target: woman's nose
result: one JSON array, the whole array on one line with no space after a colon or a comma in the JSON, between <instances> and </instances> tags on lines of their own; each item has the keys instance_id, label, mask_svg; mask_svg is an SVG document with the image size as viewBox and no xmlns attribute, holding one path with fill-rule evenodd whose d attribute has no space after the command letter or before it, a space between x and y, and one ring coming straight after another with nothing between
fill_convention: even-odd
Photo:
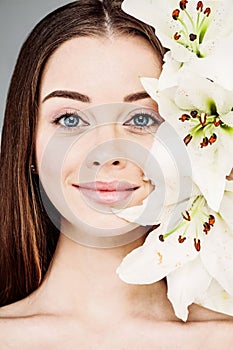
<instances>
[{"instance_id":1,"label":"woman's nose","mask_svg":"<svg viewBox=\"0 0 233 350\"><path fill-rule=\"evenodd\" d=\"M86 164L88 168L102 168L102 167L114 169L121 169L125 167L127 163L127 160L125 154L125 146L124 142L121 141L123 140L110 140L108 141L103 143L93 148L88 154L86 158Z\"/></svg>"}]
</instances>

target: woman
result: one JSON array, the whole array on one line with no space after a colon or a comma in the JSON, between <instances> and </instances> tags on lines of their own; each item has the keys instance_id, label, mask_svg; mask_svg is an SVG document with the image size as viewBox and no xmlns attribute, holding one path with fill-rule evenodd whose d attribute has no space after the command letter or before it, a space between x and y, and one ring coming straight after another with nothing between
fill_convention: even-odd
<instances>
[{"instance_id":1,"label":"woman","mask_svg":"<svg viewBox=\"0 0 233 350\"><path fill-rule=\"evenodd\" d=\"M112 141L119 140L139 145L139 149L148 149L152 142L154 133L162 121L158 116L155 103L140 86L139 76L160 76L163 50L154 34L152 28L124 14L120 9L120 1L80 0L56 10L38 24L23 46L13 75L8 97L2 139L0 188L1 208L1 306L1 349L20 349L35 348L72 349L78 347L85 349L118 349L129 348L164 349L173 344L179 349L198 349L205 340L207 349L218 348L215 343L224 340L225 349L229 348L232 336L226 335L231 326L230 317L215 313L194 305L190 310L189 322L185 326L178 321L166 296L166 282L161 281L148 286L128 285L121 282L114 271L127 253L143 243L148 229L128 225L121 219L108 212L109 204L134 205L140 203L153 189L133 156L129 158L111 149ZM44 190L61 214L60 224L54 220ZM130 234L125 243L112 241L111 236L122 236ZM126 196L120 201L117 197L122 190ZM101 192L102 197L92 198L92 193ZM108 249L103 249L105 242L110 238ZM86 179L89 169L93 169L93 173ZM102 231L105 238L98 244ZM140 106L141 112L131 114ZM166 337L167 331L172 332L172 337ZM115 193L112 198L112 185ZM116 148L123 146L117 143Z\"/></svg>"}]
</instances>

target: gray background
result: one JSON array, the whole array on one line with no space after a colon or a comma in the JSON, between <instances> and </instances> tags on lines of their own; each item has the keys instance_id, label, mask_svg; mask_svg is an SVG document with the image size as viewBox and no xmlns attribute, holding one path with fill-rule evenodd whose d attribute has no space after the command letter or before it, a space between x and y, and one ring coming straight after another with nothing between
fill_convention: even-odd
<instances>
[{"instance_id":1,"label":"gray background","mask_svg":"<svg viewBox=\"0 0 233 350\"><path fill-rule=\"evenodd\" d=\"M1 131L6 99L10 79L17 57L19 51L22 44L31 30L32 30L35 24L47 14L56 8L73 1L71 0L0 0L0 78L1 82L0 87L0 131Z\"/></svg>"}]
</instances>

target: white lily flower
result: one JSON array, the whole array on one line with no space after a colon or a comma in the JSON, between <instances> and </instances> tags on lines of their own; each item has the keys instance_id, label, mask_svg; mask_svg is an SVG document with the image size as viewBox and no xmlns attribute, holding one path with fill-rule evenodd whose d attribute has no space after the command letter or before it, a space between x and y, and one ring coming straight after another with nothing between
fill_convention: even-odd
<instances>
[{"instance_id":1,"label":"white lily flower","mask_svg":"<svg viewBox=\"0 0 233 350\"><path fill-rule=\"evenodd\" d=\"M226 181L226 176L230 173L233 163L233 92L225 89L205 78L186 74L180 81L178 86L155 92L155 87L159 86L156 79L154 84L151 78L141 79L142 83L149 94L157 100L161 116L173 126L185 143L192 163L193 181L196 183L207 200L208 204L213 210L218 211L224 193Z\"/></svg>"},{"instance_id":2,"label":"white lily flower","mask_svg":"<svg viewBox=\"0 0 233 350\"><path fill-rule=\"evenodd\" d=\"M188 61L194 56L201 58L206 56L216 47L216 43L231 33L233 28L232 20L233 8L233 4L231 0L206 0L202 1L186 0L166 0L162 1L154 0L145 0L141 1L135 0L124 0L122 4L122 9L127 13L152 26L156 29L156 32L164 47L170 49L175 60L182 62Z\"/></svg>"},{"instance_id":3,"label":"white lily flower","mask_svg":"<svg viewBox=\"0 0 233 350\"><path fill-rule=\"evenodd\" d=\"M226 306L226 297L229 299L227 305L233 304L233 272L232 268L233 254L233 236L232 232L222 218L224 216L223 207L221 213L215 213L208 207L206 201L202 195L198 195L195 199L190 209L183 214L183 219L178 226L167 232L165 224L161 224L159 228L150 233L145 242L144 245L134 250L125 257L117 270L119 277L124 281L128 283L139 284L146 284L153 283L167 276L168 296L173 306L176 316L184 321L188 319L188 306L195 302L207 308L210 304L212 310L220 312L225 312ZM231 305L228 314L233 315L233 309ZM208 301L208 298L213 294L213 300ZM214 284L220 286L214 291Z\"/></svg>"},{"instance_id":4,"label":"white lily flower","mask_svg":"<svg viewBox=\"0 0 233 350\"><path fill-rule=\"evenodd\" d=\"M165 54L163 69L159 81L160 90L166 88L176 85L179 78L185 73L186 69L210 79L221 85L225 88L231 90L233 89L233 81L231 78L233 75L233 52L232 48L233 44L233 2L230 0L208 0L204 1L186 0L166 0L162 1L152 0L145 0L140 2L136 0L124 0L122 6L123 10L129 14L155 27L157 35L164 46L171 50Z\"/></svg>"}]
</instances>

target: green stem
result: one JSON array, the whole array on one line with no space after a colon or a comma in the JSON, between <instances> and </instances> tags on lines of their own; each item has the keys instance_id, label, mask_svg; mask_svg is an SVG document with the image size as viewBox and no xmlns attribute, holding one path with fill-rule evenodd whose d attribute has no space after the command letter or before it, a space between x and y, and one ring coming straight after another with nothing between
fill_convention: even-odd
<instances>
[{"instance_id":1,"label":"green stem","mask_svg":"<svg viewBox=\"0 0 233 350\"><path fill-rule=\"evenodd\" d=\"M196 27L192 18L186 9L184 11L188 18L192 26L194 33L195 35L196 31Z\"/></svg>"},{"instance_id":2,"label":"green stem","mask_svg":"<svg viewBox=\"0 0 233 350\"><path fill-rule=\"evenodd\" d=\"M187 223L186 221L182 221L181 223L171 230L163 235L164 239L165 239L175 232L176 231L183 227L183 226L188 224Z\"/></svg>"},{"instance_id":3,"label":"green stem","mask_svg":"<svg viewBox=\"0 0 233 350\"><path fill-rule=\"evenodd\" d=\"M189 37L189 32L187 27L184 21L179 17L178 16L178 21L181 23L185 30L186 36L188 39Z\"/></svg>"}]
</instances>

